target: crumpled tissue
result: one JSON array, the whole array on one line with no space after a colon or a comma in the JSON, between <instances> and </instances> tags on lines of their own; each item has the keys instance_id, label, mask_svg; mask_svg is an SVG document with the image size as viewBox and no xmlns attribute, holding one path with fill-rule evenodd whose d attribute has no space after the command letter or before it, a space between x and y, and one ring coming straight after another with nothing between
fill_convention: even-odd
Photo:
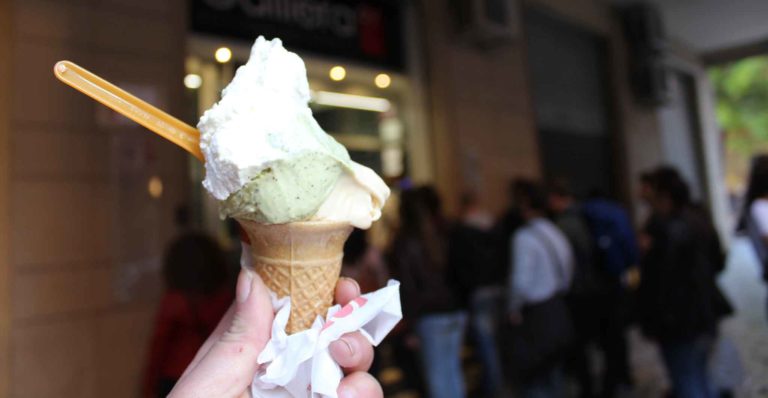
<instances>
[{"instance_id":1,"label":"crumpled tissue","mask_svg":"<svg viewBox=\"0 0 768 398\"><path fill-rule=\"evenodd\" d=\"M343 376L342 368L332 359L329 350L329 345L346 333L358 331L376 347L402 318L398 281L390 280L387 286L374 292L365 294L353 300L345 306L335 305L329 308L325 320L319 315L310 329L289 335L285 332L291 305L289 297L277 298L275 294L271 293L273 307L276 313L271 332L271 338L257 359L260 366L251 386L251 393L254 398L337 398L337 389ZM244 243L242 265L250 267L249 248Z\"/></svg>"}]
</instances>

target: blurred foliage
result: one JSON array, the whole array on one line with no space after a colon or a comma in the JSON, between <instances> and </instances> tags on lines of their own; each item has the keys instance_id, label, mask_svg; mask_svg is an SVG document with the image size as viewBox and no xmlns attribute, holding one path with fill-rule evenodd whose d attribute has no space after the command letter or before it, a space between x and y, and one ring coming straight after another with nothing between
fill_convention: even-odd
<instances>
[{"instance_id":1,"label":"blurred foliage","mask_svg":"<svg viewBox=\"0 0 768 398\"><path fill-rule=\"evenodd\" d=\"M724 65L709 68L709 76L715 89L717 100L716 111L718 120L725 135L727 150L735 155L749 157L759 149L763 149L768 141L768 56L755 56Z\"/></svg>"}]
</instances>

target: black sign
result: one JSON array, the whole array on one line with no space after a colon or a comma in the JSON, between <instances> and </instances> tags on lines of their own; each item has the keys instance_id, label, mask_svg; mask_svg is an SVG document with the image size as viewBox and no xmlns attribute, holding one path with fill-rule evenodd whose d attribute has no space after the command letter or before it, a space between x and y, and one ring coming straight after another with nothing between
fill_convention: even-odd
<instances>
[{"instance_id":1,"label":"black sign","mask_svg":"<svg viewBox=\"0 0 768 398\"><path fill-rule=\"evenodd\" d=\"M288 49L303 50L319 54L343 58L396 69L403 69L401 10L396 0L369 0L361 1L339 0L191 0L191 24L194 31L209 34L228 36L252 41L260 35L270 38L280 37Z\"/></svg>"}]
</instances>

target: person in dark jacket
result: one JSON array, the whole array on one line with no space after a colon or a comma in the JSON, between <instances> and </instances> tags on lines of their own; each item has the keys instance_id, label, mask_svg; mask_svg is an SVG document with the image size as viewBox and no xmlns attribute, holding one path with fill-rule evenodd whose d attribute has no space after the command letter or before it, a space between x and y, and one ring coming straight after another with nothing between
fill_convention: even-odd
<instances>
[{"instance_id":1,"label":"person in dark jacket","mask_svg":"<svg viewBox=\"0 0 768 398\"><path fill-rule=\"evenodd\" d=\"M465 394L460 355L467 318L466 307L466 289L460 287L457 275L448 260L448 226L441 214L439 198L432 187L421 187L402 192L400 207L400 228L393 242L390 261L401 282L401 291L404 317L419 339L421 357L430 398L463 398Z\"/></svg>"},{"instance_id":2,"label":"person in dark jacket","mask_svg":"<svg viewBox=\"0 0 768 398\"><path fill-rule=\"evenodd\" d=\"M452 229L449 245L449 260L468 290L470 307L470 336L476 345L478 356L483 366L482 381L482 389L486 397L501 395L504 386L497 342L497 330L505 292L504 283L506 276L506 265L500 260L492 216L484 210L477 195L473 192L467 192L462 196L460 218Z\"/></svg>"},{"instance_id":3,"label":"person in dark jacket","mask_svg":"<svg viewBox=\"0 0 768 398\"><path fill-rule=\"evenodd\" d=\"M582 211L596 244L594 253L594 257L603 282L603 311L600 317L599 342L604 351L606 364L603 382L602 397L613 397L621 385L629 386L633 384L629 359L629 351L627 339L627 330L631 308L630 290L636 288L639 250L635 233L627 210L619 203L604 197L594 196L582 202Z\"/></svg>"},{"instance_id":4,"label":"person in dark jacket","mask_svg":"<svg viewBox=\"0 0 768 398\"><path fill-rule=\"evenodd\" d=\"M642 277L639 289L639 321L644 334L659 344L667 371L671 379L675 396L679 398L707 398L713 396L712 388L707 372L708 357L715 338L719 319L730 311L730 307L716 285L716 274L723 268L724 258L716 231L708 217L698 208L691 204L688 187L676 171L670 168L659 168L652 176L652 193L649 199L654 219L644 230L646 247L641 264Z\"/></svg>"},{"instance_id":5,"label":"person in dark jacket","mask_svg":"<svg viewBox=\"0 0 768 398\"><path fill-rule=\"evenodd\" d=\"M567 300L574 324L576 339L568 365L579 386L579 396L584 398L596 396L613 397L622 383L630 384L626 337L625 307L626 303L620 281L621 274L628 268L636 264L636 252L635 239L628 216L621 206L606 199L592 198L583 204L578 203L564 182L558 181L550 186L548 195L549 207L555 222L568 239L574 252L575 264L574 274ZM604 362L600 376L601 388L600 395L594 383L592 357L589 348L593 343L603 356Z\"/></svg>"},{"instance_id":6,"label":"person in dark jacket","mask_svg":"<svg viewBox=\"0 0 768 398\"><path fill-rule=\"evenodd\" d=\"M510 257L509 242L520 227L526 224L516 200L517 185L521 179L517 178L512 180L507 188L508 202L507 208L499 218L494 228L494 233L500 262L506 268L511 261Z\"/></svg>"}]
</instances>

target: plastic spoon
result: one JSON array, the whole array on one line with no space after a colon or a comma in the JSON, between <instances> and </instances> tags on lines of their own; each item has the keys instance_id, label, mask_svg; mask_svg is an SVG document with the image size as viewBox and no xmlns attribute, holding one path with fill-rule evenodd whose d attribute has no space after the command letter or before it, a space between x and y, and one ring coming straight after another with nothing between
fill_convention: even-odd
<instances>
[{"instance_id":1,"label":"plastic spoon","mask_svg":"<svg viewBox=\"0 0 768 398\"><path fill-rule=\"evenodd\" d=\"M143 126L177 145L203 161L205 161L199 147L200 134L198 130L123 90L81 67L69 61L58 61L54 67L54 73L58 79L97 101Z\"/></svg>"}]
</instances>

